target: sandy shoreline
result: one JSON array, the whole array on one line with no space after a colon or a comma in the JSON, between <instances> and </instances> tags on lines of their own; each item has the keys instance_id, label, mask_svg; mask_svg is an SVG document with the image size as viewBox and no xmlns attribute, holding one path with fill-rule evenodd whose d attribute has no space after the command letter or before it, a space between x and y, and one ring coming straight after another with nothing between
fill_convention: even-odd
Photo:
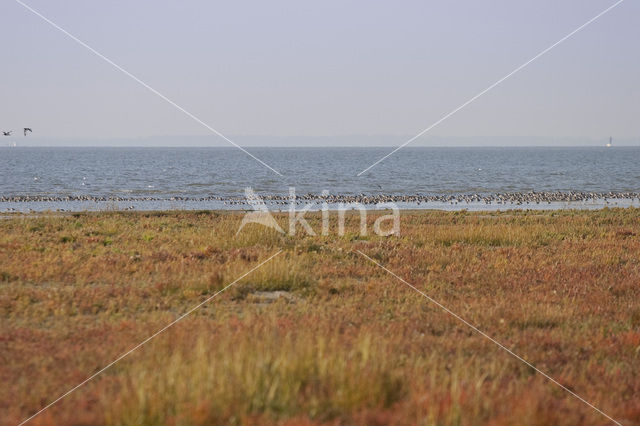
<instances>
[{"instance_id":1,"label":"sandy shoreline","mask_svg":"<svg viewBox=\"0 0 640 426\"><path fill-rule=\"evenodd\" d=\"M300 209L311 204L310 210L328 209L333 210L361 208L374 209L390 203L402 210L421 209L452 210L492 210L525 209L550 210L565 209L598 209L606 207L640 207L640 192L612 192L550 191L510 192L487 194L478 193L462 194L418 194L404 195L382 194L332 194L324 196L315 194L300 195L296 197L296 204ZM194 197L175 196L169 197L146 196L142 197L114 197L83 195L52 196L48 195L15 195L11 196L0 196L0 212L61 211L147 210L249 210L253 208L246 199L220 196ZM289 210L292 200L286 195L258 194L268 209L275 211Z\"/></svg>"},{"instance_id":2,"label":"sandy shoreline","mask_svg":"<svg viewBox=\"0 0 640 426\"><path fill-rule=\"evenodd\" d=\"M342 203L359 203L367 205L388 202L466 202L506 203L543 202L568 202L600 200L625 199L629 200L640 199L640 192L596 192L574 191L531 191L527 192L475 193L429 194L396 195L392 194L338 194L320 195L312 194L298 195L295 199L299 202L326 202L331 204ZM9 196L0 196L0 203L7 202L55 202L88 201L100 202L115 201L219 201L231 203L247 203L245 198L218 196L213 195L205 197L187 197L183 196L161 197L146 196L140 197L96 196L92 195L13 195ZM259 195L263 200L276 202L281 201L289 202L291 197L273 194Z\"/></svg>"}]
</instances>

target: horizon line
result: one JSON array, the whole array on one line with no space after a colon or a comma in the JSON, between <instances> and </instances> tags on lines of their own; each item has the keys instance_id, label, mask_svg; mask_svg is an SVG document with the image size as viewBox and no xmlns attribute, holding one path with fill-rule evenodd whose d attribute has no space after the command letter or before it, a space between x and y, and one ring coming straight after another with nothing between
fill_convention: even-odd
<instances>
[{"instance_id":1,"label":"horizon line","mask_svg":"<svg viewBox=\"0 0 640 426\"><path fill-rule=\"evenodd\" d=\"M48 145L36 144L8 145L0 145L0 148L216 148L229 149L233 147L222 145L130 145L108 144L92 144L60 145L56 144ZM600 145L594 144L570 144L572 145L562 144L555 145L549 144L525 144L521 145L415 145L411 148L607 148L605 144ZM248 148L358 148L391 148L395 145L332 145L328 146L316 145L243 145ZM609 148L624 147L640 147L640 141L636 144L626 144L618 145L614 144Z\"/></svg>"}]
</instances>

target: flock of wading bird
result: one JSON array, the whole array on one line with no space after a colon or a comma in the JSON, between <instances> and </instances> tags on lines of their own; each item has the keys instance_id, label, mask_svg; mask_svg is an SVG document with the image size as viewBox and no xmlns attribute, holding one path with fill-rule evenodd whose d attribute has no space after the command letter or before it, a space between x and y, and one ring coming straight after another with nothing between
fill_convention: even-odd
<instances>
[{"instance_id":1,"label":"flock of wading bird","mask_svg":"<svg viewBox=\"0 0 640 426\"><path fill-rule=\"evenodd\" d=\"M293 201L297 204L315 203L319 206L323 203L335 205L344 204L347 208L356 205L375 205L381 203L406 203L419 205L426 203L468 204L507 204L514 205L563 203L578 202L620 200L640 200L640 192L607 192L545 191L539 192L531 191L527 192L497 193L491 194L454 194L438 195L418 194L410 195L368 194L346 195L323 195L309 194L297 196ZM221 196L189 197L176 196L170 197L157 197L151 196L131 197L80 195L51 196L45 195L17 195L15 196L0 196L0 202L134 202L167 201L203 202L210 201L220 201L226 205L249 206L247 199ZM265 195L260 198L268 205L289 205L292 200L288 195Z\"/></svg>"}]
</instances>

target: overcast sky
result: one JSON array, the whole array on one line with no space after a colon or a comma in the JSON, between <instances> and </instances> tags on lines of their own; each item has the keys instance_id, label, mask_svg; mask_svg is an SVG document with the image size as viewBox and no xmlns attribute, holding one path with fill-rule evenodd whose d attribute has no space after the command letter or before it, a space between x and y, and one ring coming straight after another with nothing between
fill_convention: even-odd
<instances>
[{"instance_id":1,"label":"overcast sky","mask_svg":"<svg viewBox=\"0 0 640 426\"><path fill-rule=\"evenodd\" d=\"M230 135L266 135L265 143L279 136L394 135L414 135L615 2L611 0L460 1L242 1L112 0L100 2L81 0L25 0L29 5L223 133ZM640 1L628 0L430 132L434 136L471 138L486 141L486 137L599 138L610 136L636 139L640 133ZM0 71L0 128L19 130L26 126L34 128L34 135L50 138L130 138L175 135L207 135L209 131L13 1L0 1L2 60ZM405 142L388 138L390 145Z\"/></svg>"}]
</instances>

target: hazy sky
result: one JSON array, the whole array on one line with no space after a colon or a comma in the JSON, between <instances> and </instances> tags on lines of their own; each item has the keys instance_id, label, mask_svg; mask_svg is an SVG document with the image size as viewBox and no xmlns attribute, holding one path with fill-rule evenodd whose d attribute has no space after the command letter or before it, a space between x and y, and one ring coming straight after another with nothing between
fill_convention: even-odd
<instances>
[{"instance_id":1,"label":"hazy sky","mask_svg":"<svg viewBox=\"0 0 640 426\"><path fill-rule=\"evenodd\" d=\"M456 1L227 1L149 1L24 0L28 4L223 133L230 135L308 136L359 135L414 135L610 5L614 0ZM430 132L434 135L465 137L512 136L600 138L606 136L637 138L640 134L640 1L628 0ZM2 60L0 71L0 125L1 129L32 127L38 136L61 138L127 138L160 135L205 135L207 130L11 0L0 1Z\"/></svg>"}]
</instances>

